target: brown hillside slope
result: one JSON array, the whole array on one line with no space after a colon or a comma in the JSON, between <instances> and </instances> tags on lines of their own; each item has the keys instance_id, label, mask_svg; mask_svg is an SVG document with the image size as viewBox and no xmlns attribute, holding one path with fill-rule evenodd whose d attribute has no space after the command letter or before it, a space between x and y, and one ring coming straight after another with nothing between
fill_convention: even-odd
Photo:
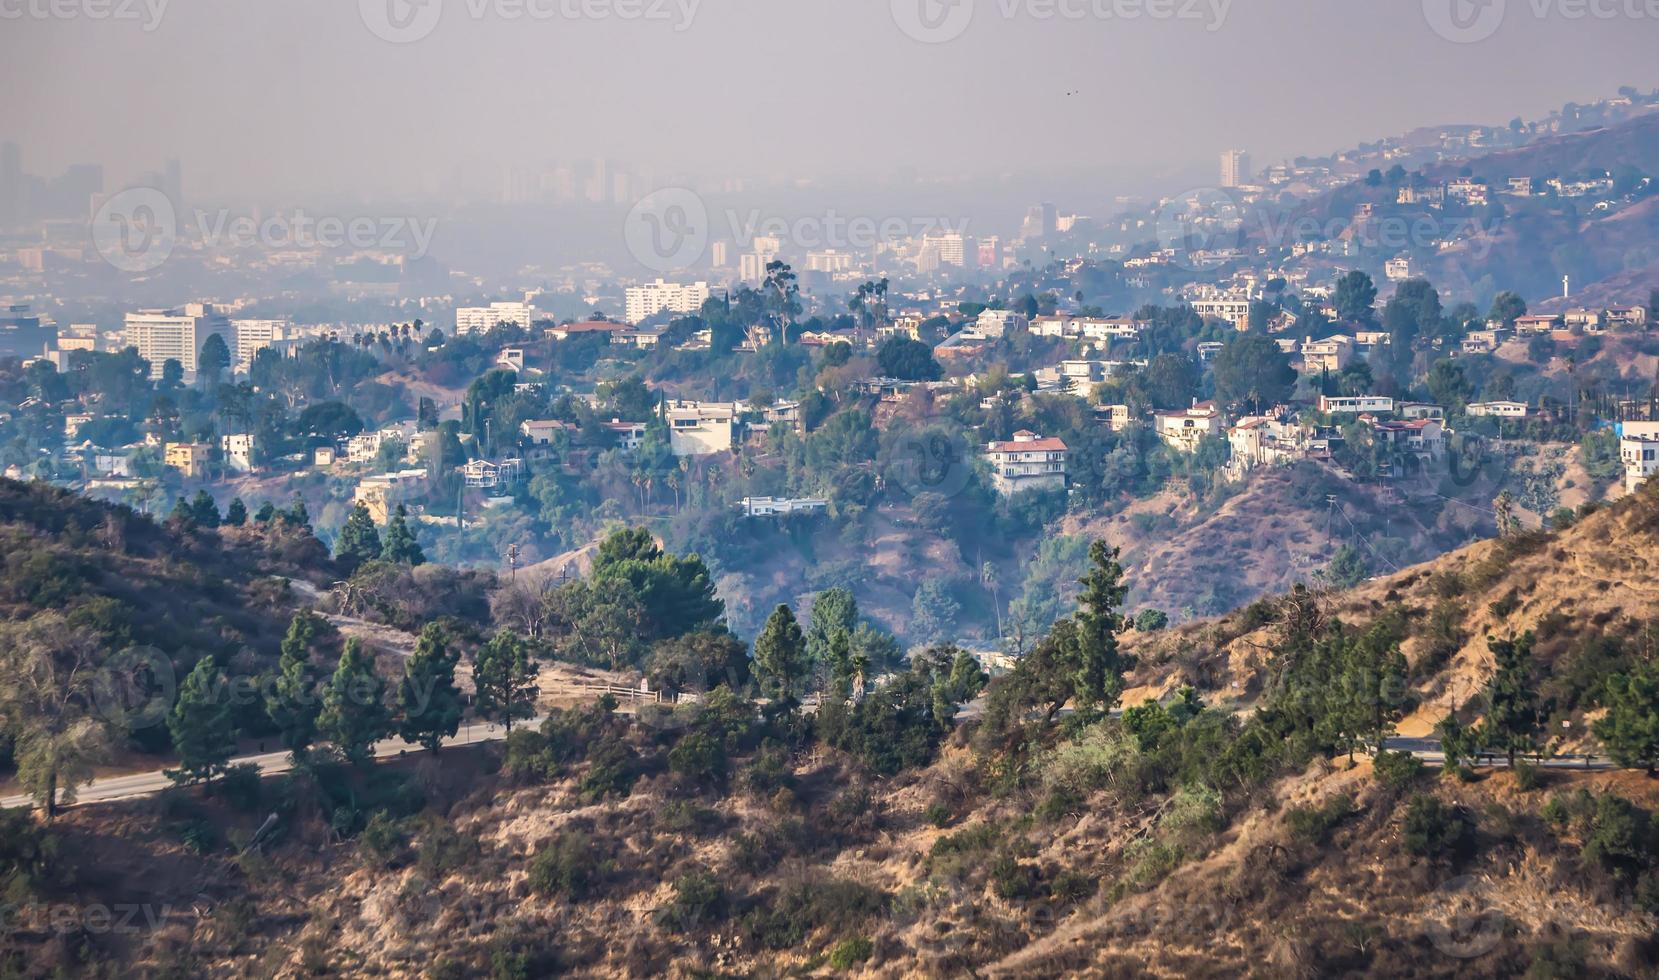
<instances>
[{"instance_id":1,"label":"brown hillside slope","mask_svg":"<svg viewBox=\"0 0 1659 980\"><path fill-rule=\"evenodd\" d=\"M1327 614L1353 625L1364 625L1391 610L1403 613L1417 628L1403 646L1425 703L1401 730L1414 735L1471 700L1484 682L1491 665L1487 636L1515 636L1530 630L1540 638L1536 654L1550 671L1560 673L1573 665L1562 661L1582 642L1600 635L1627 636L1649 628L1659 617L1659 490L1651 488L1627 500L1595 510L1562 533L1523 533L1506 540L1486 540L1322 599ZM1166 689L1183 682L1247 696L1261 687L1273 639L1271 627L1258 624L1262 609L1250 607L1219 618L1192 623L1164 633L1134 636L1131 645L1143 656L1142 681Z\"/></svg>"}]
</instances>

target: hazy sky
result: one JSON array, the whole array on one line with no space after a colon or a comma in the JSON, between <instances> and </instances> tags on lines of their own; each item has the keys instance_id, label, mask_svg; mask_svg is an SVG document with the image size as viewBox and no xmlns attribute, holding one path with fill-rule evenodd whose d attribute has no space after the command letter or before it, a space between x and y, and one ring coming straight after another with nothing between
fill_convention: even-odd
<instances>
[{"instance_id":1,"label":"hazy sky","mask_svg":"<svg viewBox=\"0 0 1659 980\"><path fill-rule=\"evenodd\" d=\"M1590 0L1591 12L1573 19L1582 1L1500 0L973 0L970 8L929 0L432 0L424 9L389 0L0 0L0 137L22 143L29 172L54 173L72 161L105 161L113 184L180 156L189 181L231 194L333 194L379 198L436 186L460 167L478 185L494 183L505 166L602 156L662 173L823 176L913 171L988 176L1014 171L1211 172L1219 149L1242 145L1261 163L1442 122L1496 122L1659 82L1652 56L1659 6L1642 0ZM1424 7L1466 6L1474 43L1454 43L1432 30ZM368 27L407 22L418 35L433 11L441 16L427 35L404 44L384 40Z\"/></svg>"}]
</instances>

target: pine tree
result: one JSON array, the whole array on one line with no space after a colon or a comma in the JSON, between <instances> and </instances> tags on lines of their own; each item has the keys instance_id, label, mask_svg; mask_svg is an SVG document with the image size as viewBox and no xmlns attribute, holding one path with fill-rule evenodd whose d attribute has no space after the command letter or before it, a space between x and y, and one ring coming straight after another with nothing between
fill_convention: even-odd
<instances>
[{"instance_id":1,"label":"pine tree","mask_svg":"<svg viewBox=\"0 0 1659 980\"><path fill-rule=\"evenodd\" d=\"M246 524L248 517L248 513L245 505L239 497L233 499L226 509L224 521L225 525L240 527Z\"/></svg>"},{"instance_id":2,"label":"pine tree","mask_svg":"<svg viewBox=\"0 0 1659 980\"><path fill-rule=\"evenodd\" d=\"M507 630L502 630L476 652L474 659L474 679L477 709L480 716L491 722L503 724L510 733L514 720L533 717L538 689L536 682L536 671L526 646L518 636Z\"/></svg>"},{"instance_id":3,"label":"pine tree","mask_svg":"<svg viewBox=\"0 0 1659 980\"><path fill-rule=\"evenodd\" d=\"M404 505L399 504L388 524L380 557L382 561L413 566L424 564L425 560L421 547L407 523L407 512Z\"/></svg>"},{"instance_id":4,"label":"pine tree","mask_svg":"<svg viewBox=\"0 0 1659 980\"><path fill-rule=\"evenodd\" d=\"M191 513L195 522L201 526L209 528L217 528L221 522L220 515L215 502L204 488L196 493L191 504Z\"/></svg>"},{"instance_id":5,"label":"pine tree","mask_svg":"<svg viewBox=\"0 0 1659 980\"><path fill-rule=\"evenodd\" d=\"M265 501L253 516L256 523L269 525L276 517L276 510L274 505L269 501Z\"/></svg>"},{"instance_id":6,"label":"pine tree","mask_svg":"<svg viewBox=\"0 0 1659 980\"><path fill-rule=\"evenodd\" d=\"M444 737L452 737L458 731L463 709L461 693L455 684L455 670L459 657L448 648L443 630L436 624L429 624L421 631L414 653L406 662L406 672L397 692L400 736L406 741L421 745L436 754Z\"/></svg>"},{"instance_id":7,"label":"pine tree","mask_svg":"<svg viewBox=\"0 0 1659 980\"><path fill-rule=\"evenodd\" d=\"M311 661L311 645L327 626L326 620L308 610L303 610L295 615L281 644L278 675L266 696L266 711L296 763L302 763L317 734L318 718L321 708Z\"/></svg>"},{"instance_id":8,"label":"pine tree","mask_svg":"<svg viewBox=\"0 0 1659 980\"><path fill-rule=\"evenodd\" d=\"M173 509L169 515L169 519L187 524L194 524L195 518L194 511L189 500L181 495L176 501Z\"/></svg>"},{"instance_id":9,"label":"pine tree","mask_svg":"<svg viewBox=\"0 0 1659 980\"><path fill-rule=\"evenodd\" d=\"M783 701L788 702L794 700L798 684L806 675L810 667L804 636L790 607L786 604L780 604L769 617L754 644L754 666L765 687Z\"/></svg>"},{"instance_id":10,"label":"pine tree","mask_svg":"<svg viewBox=\"0 0 1659 980\"><path fill-rule=\"evenodd\" d=\"M1540 714L1537 691L1534 686L1531 652L1534 642L1534 635L1528 631L1517 640L1488 638L1488 644L1496 662L1496 669L1486 689L1487 712L1481 724L1481 735L1487 744L1504 750L1510 766L1514 766L1516 755L1536 750Z\"/></svg>"},{"instance_id":11,"label":"pine tree","mask_svg":"<svg viewBox=\"0 0 1659 980\"><path fill-rule=\"evenodd\" d=\"M235 728L225 696L224 679L211 655L201 659L187 677L167 718L167 725L180 762L177 770L167 770L168 777L179 783L192 783L211 779L223 769L231 756L235 738Z\"/></svg>"},{"instance_id":12,"label":"pine tree","mask_svg":"<svg viewBox=\"0 0 1659 980\"><path fill-rule=\"evenodd\" d=\"M1079 597L1081 608L1075 616L1076 628L1069 653L1073 666L1073 682L1079 707L1088 706L1109 710L1116 705L1124 688L1124 673L1133 668L1135 659L1120 653L1117 636L1123 629L1122 616L1117 612L1127 593L1118 551L1097 540L1090 547L1091 568L1080 581L1083 587Z\"/></svg>"},{"instance_id":13,"label":"pine tree","mask_svg":"<svg viewBox=\"0 0 1659 980\"><path fill-rule=\"evenodd\" d=\"M290 507L280 515L286 525L302 529L307 532L312 531L308 509L303 499L296 494Z\"/></svg>"},{"instance_id":14,"label":"pine tree","mask_svg":"<svg viewBox=\"0 0 1659 980\"><path fill-rule=\"evenodd\" d=\"M336 558L355 566L378 559L382 549L378 533L366 506L360 502L354 506L342 528L336 543Z\"/></svg>"},{"instance_id":15,"label":"pine tree","mask_svg":"<svg viewBox=\"0 0 1659 980\"><path fill-rule=\"evenodd\" d=\"M318 718L318 729L352 764L363 764L371 759L375 743L388 735L391 729L391 716L385 704L385 683L376 673L372 657L365 653L360 642L355 637L347 640L339 665L323 694L321 712Z\"/></svg>"},{"instance_id":16,"label":"pine tree","mask_svg":"<svg viewBox=\"0 0 1659 980\"><path fill-rule=\"evenodd\" d=\"M1659 668L1652 662L1638 664L1631 672L1608 677L1602 701L1608 710L1607 715L1594 723L1593 732L1620 766L1645 768L1650 777L1659 769Z\"/></svg>"}]
</instances>

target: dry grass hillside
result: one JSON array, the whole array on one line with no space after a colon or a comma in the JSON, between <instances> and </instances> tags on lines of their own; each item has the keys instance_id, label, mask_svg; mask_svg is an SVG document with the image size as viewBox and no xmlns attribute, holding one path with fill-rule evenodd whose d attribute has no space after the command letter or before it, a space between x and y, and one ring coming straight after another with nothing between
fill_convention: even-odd
<instances>
[{"instance_id":1,"label":"dry grass hillside","mask_svg":"<svg viewBox=\"0 0 1659 980\"><path fill-rule=\"evenodd\" d=\"M1659 617L1659 494L1648 492L1618 504L1596 508L1560 533L1523 532L1505 540L1486 540L1321 599L1327 615L1360 627L1388 613L1401 613L1415 626L1402 645L1425 701L1401 729L1412 734L1467 704L1483 684L1492 664L1486 637L1518 636L1530 630L1540 639L1536 653L1559 681L1587 683L1584 644L1599 637L1645 637L1643 643L1659 642L1651 632ZM1191 623L1163 633L1135 636L1133 644L1145 661L1143 681L1166 688L1184 682L1247 698L1261 687L1274 636L1261 606L1251 606L1219 618Z\"/></svg>"},{"instance_id":2,"label":"dry grass hillside","mask_svg":"<svg viewBox=\"0 0 1659 980\"><path fill-rule=\"evenodd\" d=\"M930 763L885 777L816 742L795 753L738 739L720 776L690 779L680 752L706 719L678 713L631 720L578 710L504 754L499 747L400 761L355 790L346 811L324 807L329 782L266 786L262 802L185 795L69 814L60 826L65 852L82 856L75 878L47 889L48 903L125 902L161 911L157 926L119 933L55 928L36 915L15 920L2 940L31 974L118 963L114 973L207 976L708 976L857 975L894 978L976 976L1652 976L1659 946L1655 925L1659 783L1636 772L1559 770L1450 775L1314 755L1245 781L1212 764L1239 740L1232 711L1257 697L1275 643L1278 600L1264 600L1231 615L1129 640L1142 661L1133 698L1193 683L1209 707L1161 744L1110 718L1032 727L1012 742L986 739L991 721L959 727ZM1484 636L1534 630L1550 696L1573 705L1572 686L1601 673L1595 640L1641 645L1659 605L1659 490L1598 509L1564 531L1482 543L1317 601L1323 617L1361 626L1390 616L1402 623L1423 723L1467 705L1491 668ZM268 811L282 828L259 848L242 850ZM408 817L349 820L380 805Z\"/></svg>"}]
</instances>

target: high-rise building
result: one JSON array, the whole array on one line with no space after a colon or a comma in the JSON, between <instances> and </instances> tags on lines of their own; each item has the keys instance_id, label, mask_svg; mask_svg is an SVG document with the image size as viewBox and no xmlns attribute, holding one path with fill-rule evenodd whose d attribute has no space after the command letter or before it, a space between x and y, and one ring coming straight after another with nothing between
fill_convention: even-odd
<instances>
[{"instance_id":1,"label":"high-rise building","mask_svg":"<svg viewBox=\"0 0 1659 980\"><path fill-rule=\"evenodd\" d=\"M485 333L504 322L515 324L522 329L529 331L535 313L527 302L496 302L487 307L456 309L456 334Z\"/></svg>"},{"instance_id":2,"label":"high-rise building","mask_svg":"<svg viewBox=\"0 0 1659 980\"><path fill-rule=\"evenodd\" d=\"M125 321L125 345L138 348L139 355L149 362L151 380L162 378L166 360L177 360L183 368L185 381L194 381L198 365L197 360L202 345L210 334L219 334L233 352L237 347L230 320L210 304L186 304L182 309L152 309L127 314Z\"/></svg>"},{"instance_id":3,"label":"high-rise building","mask_svg":"<svg viewBox=\"0 0 1659 980\"><path fill-rule=\"evenodd\" d=\"M923 248L934 247L937 251L939 264L961 268L968 266L970 255L977 259L973 251L971 240L959 232L946 232L936 236L930 235L924 236Z\"/></svg>"},{"instance_id":4,"label":"high-rise building","mask_svg":"<svg viewBox=\"0 0 1659 980\"><path fill-rule=\"evenodd\" d=\"M1222 152L1220 160L1220 183L1223 188L1235 188L1246 184L1251 177L1249 153L1242 150L1233 149Z\"/></svg>"},{"instance_id":5,"label":"high-rise building","mask_svg":"<svg viewBox=\"0 0 1659 980\"><path fill-rule=\"evenodd\" d=\"M279 341L293 339L293 329L291 321L284 319L239 319L231 321L236 342L233 349L235 356L235 371L243 373L248 371L257 352L268 347Z\"/></svg>"},{"instance_id":6,"label":"high-rise building","mask_svg":"<svg viewBox=\"0 0 1659 980\"><path fill-rule=\"evenodd\" d=\"M1022 237L1027 239L1043 237L1054 233L1057 227L1057 210L1054 204L1045 202L1028 209L1021 231Z\"/></svg>"},{"instance_id":7,"label":"high-rise building","mask_svg":"<svg viewBox=\"0 0 1659 980\"><path fill-rule=\"evenodd\" d=\"M730 243L722 240L711 243L710 250L712 265L716 268L725 268L729 266L730 260Z\"/></svg>"},{"instance_id":8,"label":"high-rise building","mask_svg":"<svg viewBox=\"0 0 1659 980\"><path fill-rule=\"evenodd\" d=\"M668 282L661 279L654 282L628 288L625 293L626 318L636 324L664 310L684 314L696 313L711 296L709 283L701 281L688 285Z\"/></svg>"}]
</instances>

